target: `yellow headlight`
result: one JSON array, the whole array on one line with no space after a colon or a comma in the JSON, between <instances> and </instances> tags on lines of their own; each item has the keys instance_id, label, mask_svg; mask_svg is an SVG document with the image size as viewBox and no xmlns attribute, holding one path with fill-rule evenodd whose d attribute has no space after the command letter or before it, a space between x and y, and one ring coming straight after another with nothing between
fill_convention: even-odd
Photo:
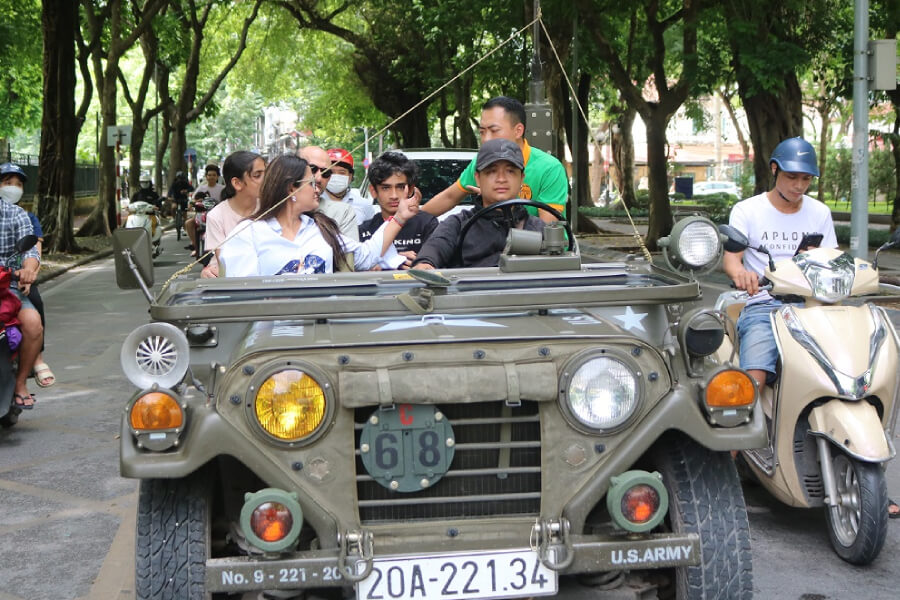
<instances>
[{"instance_id":1,"label":"yellow headlight","mask_svg":"<svg viewBox=\"0 0 900 600\"><path fill-rule=\"evenodd\" d=\"M755 385L749 375L742 371L732 370L724 370L714 376L710 381L706 389L706 402L708 406L718 408L736 408L752 405L755 399Z\"/></svg>"},{"instance_id":2,"label":"yellow headlight","mask_svg":"<svg viewBox=\"0 0 900 600\"><path fill-rule=\"evenodd\" d=\"M311 377L301 370L289 369L274 374L267 378L260 388L255 401L255 412L257 420L265 431L280 440L296 441L309 435L317 429L324 418L326 405L325 395L320 385Z\"/></svg>"}]
</instances>

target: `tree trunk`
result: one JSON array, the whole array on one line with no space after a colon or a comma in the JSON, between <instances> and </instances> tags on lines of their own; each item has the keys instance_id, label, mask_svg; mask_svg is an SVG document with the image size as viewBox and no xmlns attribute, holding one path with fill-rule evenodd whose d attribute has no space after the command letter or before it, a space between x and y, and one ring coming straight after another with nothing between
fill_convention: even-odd
<instances>
[{"instance_id":1,"label":"tree trunk","mask_svg":"<svg viewBox=\"0 0 900 600\"><path fill-rule=\"evenodd\" d=\"M38 203L36 213L40 217L45 240L45 250L52 252L73 252L78 250L73 233L76 123L75 114L75 28L78 22L78 5L68 0L42 0L43 58L43 106L40 157L38 173Z\"/></svg>"},{"instance_id":2,"label":"tree trunk","mask_svg":"<svg viewBox=\"0 0 900 600\"><path fill-rule=\"evenodd\" d=\"M636 114L636 108L626 107L619 114L615 123L618 128L618 133L613 132L612 149L615 167L613 174L620 196L624 205L630 208L634 206L636 201L636 194L634 184L634 142L632 134L632 130Z\"/></svg>"},{"instance_id":3,"label":"tree trunk","mask_svg":"<svg viewBox=\"0 0 900 600\"><path fill-rule=\"evenodd\" d=\"M168 148L171 135L171 130L167 119L163 119L162 131L156 151L155 161L154 184L159 195L168 181L163 181L162 167L165 154ZM171 180L171 176L166 179Z\"/></svg>"},{"instance_id":4,"label":"tree trunk","mask_svg":"<svg viewBox=\"0 0 900 600\"><path fill-rule=\"evenodd\" d=\"M755 194L762 193L768 189L771 178L771 172L769 168L769 159L777 144L790 137L802 135L802 94L796 76L792 73L786 73L784 88L777 93L761 92L751 96L749 90L750 82L739 81L739 93L747 115L749 132L754 151Z\"/></svg>"},{"instance_id":5,"label":"tree trunk","mask_svg":"<svg viewBox=\"0 0 900 600\"><path fill-rule=\"evenodd\" d=\"M648 119L642 116L647 130L647 145L648 179L650 203L650 212L648 230L646 241L648 247L651 251L656 249L658 239L669 234L674 223L668 196L667 165L666 149L667 145L665 132L668 120L665 114L654 110Z\"/></svg>"},{"instance_id":6,"label":"tree trunk","mask_svg":"<svg viewBox=\"0 0 900 600\"><path fill-rule=\"evenodd\" d=\"M102 115L100 136L98 201L86 220L77 232L77 236L109 235L116 224L116 158L115 146L107 145L106 133L109 127L116 125L116 82L114 77L105 74L98 78L98 94L100 98Z\"/></svg>"}]
</instances>

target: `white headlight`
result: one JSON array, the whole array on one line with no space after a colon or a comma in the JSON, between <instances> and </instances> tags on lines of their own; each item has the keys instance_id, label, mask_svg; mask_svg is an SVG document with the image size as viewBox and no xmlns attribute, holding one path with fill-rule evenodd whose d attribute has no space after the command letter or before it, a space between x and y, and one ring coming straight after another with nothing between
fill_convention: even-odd
<instances>
[{"instance_id":1,"label":"white headlight","mask_svg":"<svg viewBox=\"0 0 900 600\"><path fill-rule=\"evenodd\" d=\"M697 220L686 225L677 240L679 257L689 266L697 268L705 266L718 257L719 245L719 233L711 223L704 220Z\"/></svg>"},{"instance_id":2,"label":"white headlight","mask_svg":"<svg viewBox=\"0 0 900 600\"><path fill-rule=\"evenodd\" d=\"M593 429L612 429L627 421L638 407L638 385L633 371L624 363L614 358L604 356L591 359L580 366L569 381L566 398L571 413L582 424Z\"/></svg>"},{"instance_id":3,"label":"white headlight","mask_svg":"<svg viewBox=\"0 0 900 600\"><path fill-rule=\"evenodd\" d=\"M841 300L850 295L855 277L855 262L849 254L844 253L824 264L812 261L804 254L797 255L794 260L801 269L810 286L814 298L824 303L833 303Z\"/></svg>"}]
</instances>

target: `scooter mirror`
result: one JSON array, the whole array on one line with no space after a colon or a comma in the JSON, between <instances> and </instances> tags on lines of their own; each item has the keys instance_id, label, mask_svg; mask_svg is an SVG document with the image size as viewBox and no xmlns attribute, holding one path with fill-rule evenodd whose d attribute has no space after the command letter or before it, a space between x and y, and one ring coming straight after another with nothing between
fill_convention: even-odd
<instances>
[{"instance_id":1,"label":"scooter mirror","mask_svg":"<svg viewBox=\"0 0 900 600\"><path fill-rule=\"evenodd\" d=\"M33 234L29 234L19 239L15 244L15 251L19 254L26 252L32 248L37 244L39 238Z\"/></svg>"},{"instance_id":2,"label":"scooter mirror","mask_svg":"<svg viewBox=\"0 0 900 600\"><path fill-rule=\"evenodd\" d=\"M744 234L735 228L727 224L719 224L719 232L726 236L726 239L723 245L724 250L730 252L734 253L743 251L749 247L749 240Z\"/></svg>"}]
</instances>

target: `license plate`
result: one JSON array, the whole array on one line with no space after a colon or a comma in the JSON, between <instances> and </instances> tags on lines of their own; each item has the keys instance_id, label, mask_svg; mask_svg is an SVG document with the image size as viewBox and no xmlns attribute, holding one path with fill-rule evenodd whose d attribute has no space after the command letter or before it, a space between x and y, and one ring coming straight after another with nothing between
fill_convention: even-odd
<instances>
[{"instance_id":1,"label":"license plate","mask_svg":"<svg viewBox=\"0 0 900 600\"><path fill-rule=\"evenodd\" d=\"M411 558L374 559L372 573L357 585L357 599L362 600L392 600L403 599L430 600L448 598L458 600L472 598L512 598L555 594L558 589L558 577L556 572L545 567L540 561L536 552L529 550L514 550L497 552L431 556Z\"/></svg>"}]
</instances>

